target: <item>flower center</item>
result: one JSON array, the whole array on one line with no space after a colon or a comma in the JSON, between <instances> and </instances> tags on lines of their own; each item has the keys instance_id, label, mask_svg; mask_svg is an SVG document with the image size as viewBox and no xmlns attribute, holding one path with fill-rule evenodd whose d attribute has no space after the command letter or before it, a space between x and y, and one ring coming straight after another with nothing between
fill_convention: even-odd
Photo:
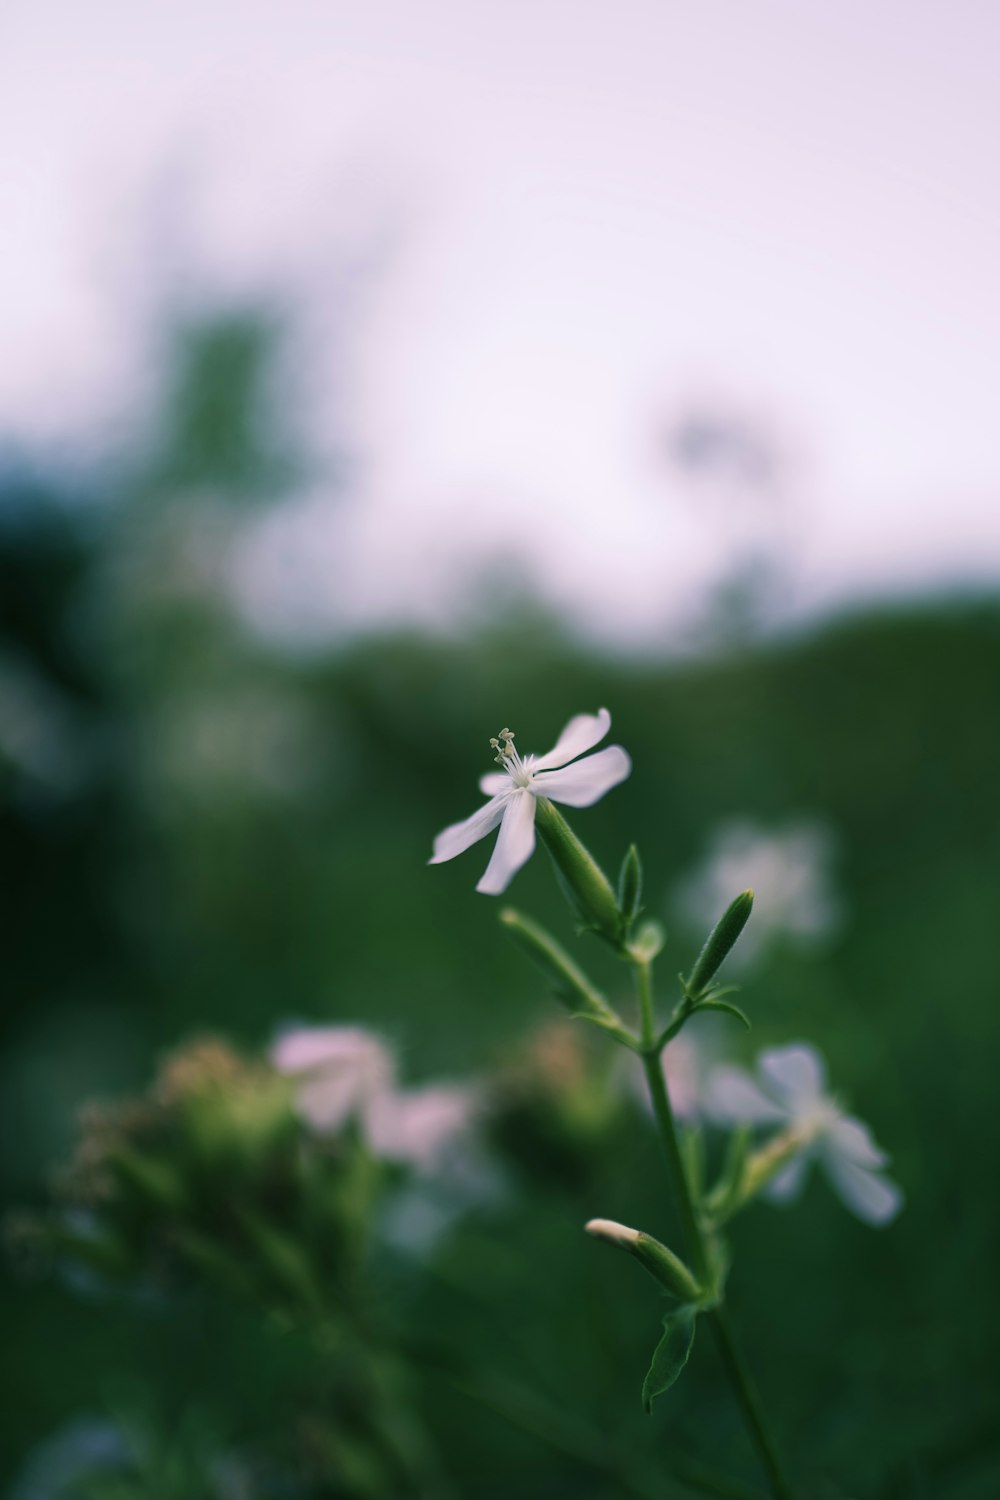
<instances>
[{"instance_id":1,"label":"flower center","mask_svg":"<svg viewBox=\"0 0 1000 1500\"><path fill-rule=\"evenodd\" d=\"M824 1096L815 1100L797 1116L795 1123L799 1130L811 1140L815 1140L827 1132L841 1117L842 1113L835 1100Z\"/></svg>"},{"instance_id":2,"label":"flower center","mask_svg":"<svg viewBox=\"0 0 1000 1500\"><path fill-rule=\"evenodd\" d=\"M515 785L520 788L527 788L532 778L531 766L532 756L523 761L514 745L514 733L508 728L504 728L497 737L491 738L490 743L495 752L495 760L510 776Z\"/></svg>"}]
</instances>

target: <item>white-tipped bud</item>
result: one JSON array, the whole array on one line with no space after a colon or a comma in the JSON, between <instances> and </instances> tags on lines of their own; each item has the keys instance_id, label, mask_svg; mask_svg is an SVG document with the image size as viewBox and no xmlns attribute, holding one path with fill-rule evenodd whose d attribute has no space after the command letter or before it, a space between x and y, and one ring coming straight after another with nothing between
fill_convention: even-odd
<instances>
[{"instance_id":1,"label":"white-tipped bud","mask_svg":"<svg viewBox=\"0 0 1000 1500\"><path fill-rule=\"evenodd\" d=\"M596 1218L586 1222L585 1231L631 1253L657 1281L683 1303L698 1303L702 1297L702 1290L693 1274L680 1258L660 1242L646 1233L611 1220Z\"/></svg>"},{"instance_id":2,"label":"white-tipped bud","mask_svg":"<svg viewBox=\"0 0 1000 1500\"><path fill-rule=\"evenodd\" d=\"M636 1244L639 1238L639 1231L617 1222L601 1218L593 1218L584 1225L586 1232L597 1237L605 1239L624 1248L631 1248Z\"/></svg>"}]
</instances>

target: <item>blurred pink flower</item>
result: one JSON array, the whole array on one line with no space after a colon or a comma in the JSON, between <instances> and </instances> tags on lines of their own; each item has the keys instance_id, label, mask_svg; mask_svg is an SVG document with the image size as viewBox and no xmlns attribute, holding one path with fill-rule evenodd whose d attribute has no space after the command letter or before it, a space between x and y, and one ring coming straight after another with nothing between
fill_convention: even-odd
<instances>
[{"instance_id":1,"label":"blurred pink flower","mask_svg":"<svg viewBox=\"0 0 1000 1500\"><path fill-rule=\"evenodd\" d=\"M297 1105L302 1116L319 1134L334 1134L350 1120L356 1120L371 1151L381 1158L429 1170L440 1164L450 1147L465 1135L477 1112L478 1096L475 1087L438 1084L405 1091L396 1087L394 1058L384 1043L372 1033L360 1027L328 1026L296 1028L281 1035L270 1052L275 1069L297 1080Z\"/></svg>"}]
</instances>

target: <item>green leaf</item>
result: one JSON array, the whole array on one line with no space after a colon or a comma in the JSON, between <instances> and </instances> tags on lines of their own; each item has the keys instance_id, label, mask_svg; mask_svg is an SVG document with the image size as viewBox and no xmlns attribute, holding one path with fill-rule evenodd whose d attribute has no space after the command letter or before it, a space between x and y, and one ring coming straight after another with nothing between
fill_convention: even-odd
<instances>
[{"instance_id":1,"label":"green leaf","mask_svg":"<svg viewBox=\"0 0 1000 1500\"><path fill-rule=\"evenodd\" d=\"M651 1365L643 1383L642 1394L643 1405L647 1414L651 1414L653 1401L668 1390L677 1380L688 1360L694 1340L696 1311L693 1307L685 1306L663 1317L664 1333L653 1354Z\"/></svg>"},{"instance_id":2,"label":"green leaf","mask_svg":"<svg viewBox=\"0 0 1000 1500\"><path fill-rule=\"evenodd\" d=\"M642 1053L642 1042L636 1037L612 1013L604 1014L593 1011L585 1010L571 1012L571 1019L588 1022L609 1034L622 1045L633 1052Z\"/></svg>"},{"instance_id":3,"label":"green leaf","mask_svg":"<svg viewBox=\"0 0 1000 1500\"><path fill-rule=\"evenodd\" d=\"M700 1001L695 1008L698 1013L707 1010L727 1013L735 1017L744 1025L747 1030L751 1030L751 1022L743 1011L738 1007L728 1002L716 1000Z\"/></svg>"}]
</instances>

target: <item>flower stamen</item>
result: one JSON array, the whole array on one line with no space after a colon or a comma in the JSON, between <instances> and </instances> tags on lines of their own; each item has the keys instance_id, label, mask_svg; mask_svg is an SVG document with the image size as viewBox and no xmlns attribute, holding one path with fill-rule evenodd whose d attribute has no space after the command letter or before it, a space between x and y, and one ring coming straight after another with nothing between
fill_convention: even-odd
<instances>
[{"instance_id":1,"label":"flower stamen","mask_svg":"<svg viewBox=\"0 0 1000 1500\"><path fill-rule=\"evenodd\" d=\"M513 743L515 736L510 729L506 727L500 731L499 736L490 739L490 744L496 753L494 758L496 763L501 766L514 778L524 774L525 767Z\"/></svg>"}]
</instances>

